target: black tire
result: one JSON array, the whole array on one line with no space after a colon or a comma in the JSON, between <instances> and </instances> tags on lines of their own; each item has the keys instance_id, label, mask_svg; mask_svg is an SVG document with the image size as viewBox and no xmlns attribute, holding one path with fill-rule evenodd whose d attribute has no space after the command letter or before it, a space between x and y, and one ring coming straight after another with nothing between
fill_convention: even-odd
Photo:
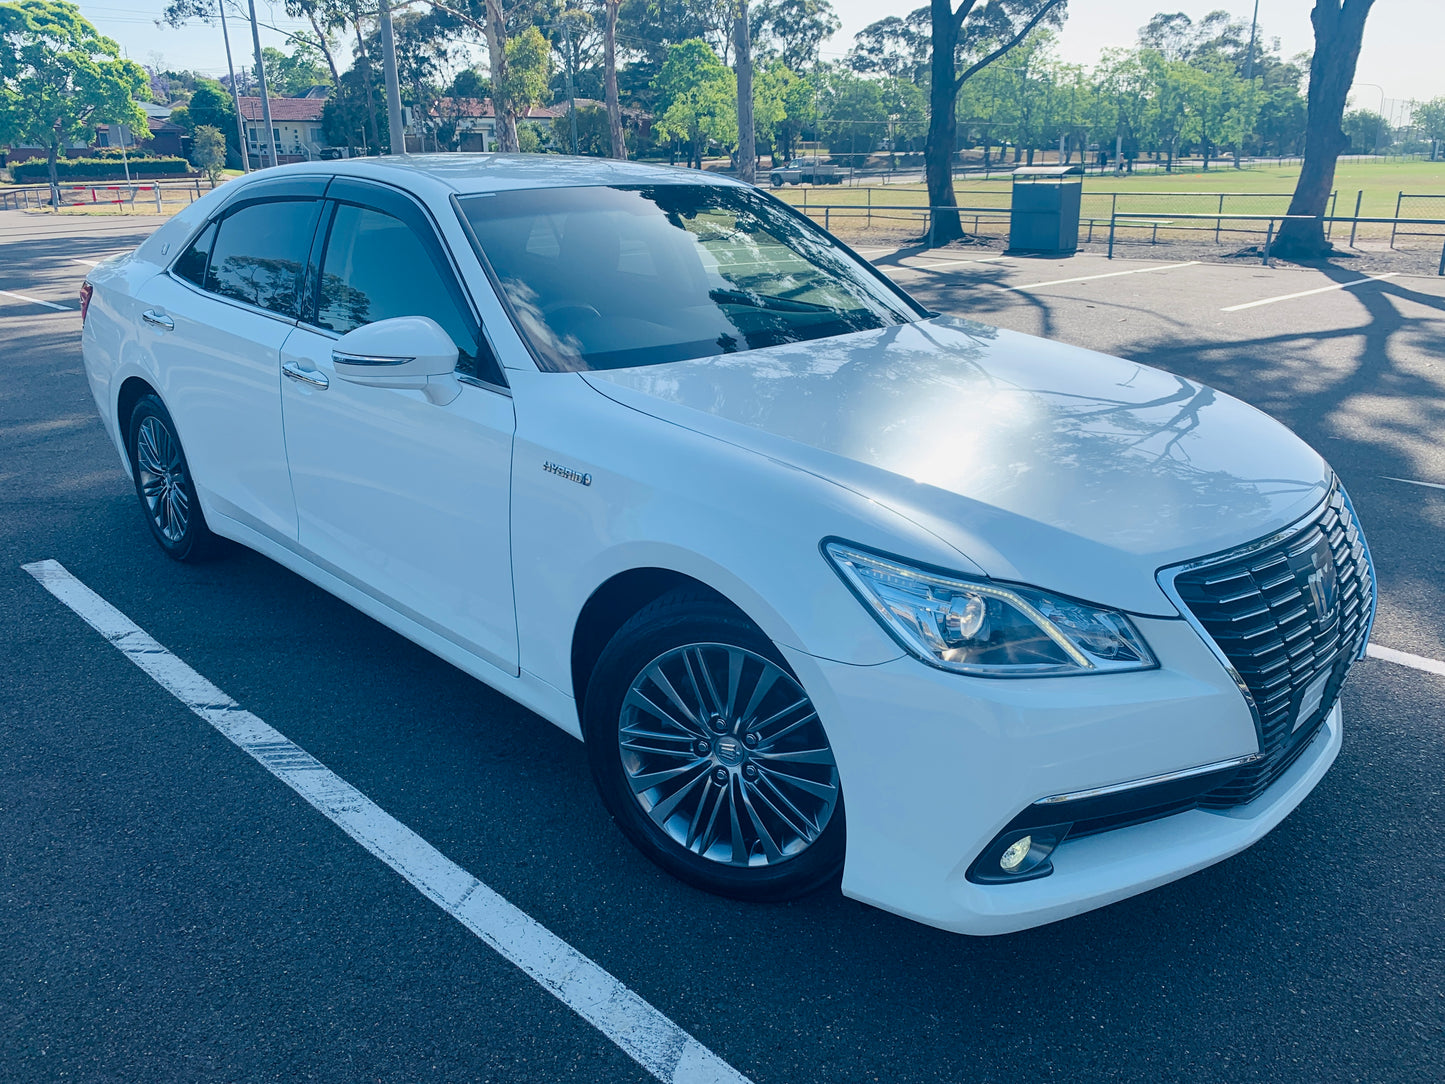
<instances>
[{"instance_id":1,"label":"black tire","mask_svg":"<svg viewBox=\"0 0 1445 1084\"><path fill-rule=\"evenodd\" d=\"M689 884L716 894L752 901L780 901L805 896L837 878L843 863L846 832L842 796L825 735L792 671L770 640L738 611L706 593L680 590L663 596L630 619L607 644L587 686L583 724L591 769L603 803L624 835L659 867ZM811 716L811 721L775 745L770 735L755 750L743 751L743 725L711 735L717 745L711 760L698 754L686 724L671 718L672 727L656 727L657 715L646 715L648 728L668 730L668 741L681 743L667 757L696 760L702 767L698 776L679 775L699 787L700 804L685 834L690 839L712 800L716 810L752 807L773 821L770 845L786 834L781 818L771 818L760 800L772 802L780 795L768 749L796 739L812 749L821 737L829 763L801 768L790 763L781 767L832 783L836 793L829 811L808 811L806 795L782 786L799 801L793 808L817 834L808 842L800 832L792 842L799 849L776 858L763 857L759 821L746 825L738 837L753 834L746 865L736 864L741 851L732 829L717 821L728 840L709 843L716 811L691 848L655 821L634 791L629 770L642 774L635 751L622 749L628 693L653 665L680 658L675 652L698 649L709 652L736 652L713 658L744 657L740 689L748 689L748 665L773 676L780 697L803 696L802 708L780 724ZM725 751L749 758L726 769L719 759ZM675 832L688 818L684 804L667 824ZM767 714L774 702L762 699L753 718ZM715 780L718 771L733 772L726 786ZM774 802L771 813L778 814L781 803ZM732 861L719 857L719 852L731 853ZM734 712L741 724L745 711ZM667 803L654 800L653 810Z\"/></svg>"},{"instance_id":2,"label":"black tire","mask_svg":"<svg viewBox=\"0 0 1445 1084\"><path fill-rule=\"evenodd\" d=\"M779 187L783 186L784 182L781 176L777 174L772 174L770 177L770 185L773 187Z\"/></svg>"},{"instance_id":3,"label":"black tire","mask_svg":"<svg viewBox=\"0 0 1445 1084\"><path fill-rule=\"evenodd\" d=\"M127 428L127 447L136 493L153 538L170 558L184 562L201 560L215 551L216 539L206 524L189 467L172 418L157 395L146 394L135 404Z\"/></svg>"}]
</instances>

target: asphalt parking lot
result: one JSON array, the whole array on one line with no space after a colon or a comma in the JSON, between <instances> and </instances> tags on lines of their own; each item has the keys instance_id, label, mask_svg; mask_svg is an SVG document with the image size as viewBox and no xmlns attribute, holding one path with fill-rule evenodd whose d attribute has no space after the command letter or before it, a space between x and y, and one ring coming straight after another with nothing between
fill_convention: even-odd
<instances>
[{"instance_id":1,"label":"asphalt parking lot","mask_svg":"<svg viewBox=\"0 0 1445 1084\"><path fill-rule=\"evenodd\" d=\"M153 545L95 411L80 363L77 288L90 262L136 244L157 221L139 217L52 219L0 212L0 510L0 601L4 604L0 780L0 1076L9 1081L624 1081L652 1079L635 1060L130 662L20 566L53 559L205 678L716 1055L695 1078L766 1082L881 1081L1417 1082L1445 1079L1445 876L1442 872L1445 675L1374 658L1358 665L1345 693L1345 749L1325 781L1279 829L1246 853L1161 890L1046 928L989 940L945 935L825 892L786 906L751 906L706 896L664 876L622 840L595 798L580 744L268 560L239 549L205 566L176 566ZM1374 644L1432 660L1445 659L1445 451L1445 279L1153 260L1036 260L965 250L868 254L931 307L1133 358L1221 387L1283 420L1328 456L1349 487L1372 542L1382 593Z\"/></svg>"}]
</instances>

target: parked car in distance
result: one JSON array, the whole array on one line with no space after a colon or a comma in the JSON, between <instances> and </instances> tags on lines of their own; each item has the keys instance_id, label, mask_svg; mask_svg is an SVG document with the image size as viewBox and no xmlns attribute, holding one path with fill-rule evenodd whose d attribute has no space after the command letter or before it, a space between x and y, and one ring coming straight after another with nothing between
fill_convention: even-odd
<instances>
[{"instance_id":1,"label":"parked car in distance","mask_svg":"<svg viewBox=\"0 0 1445 1084\"><path fill-rule=\"evenodd\" d=\"M810 157L792 159L782 166L773 168L769 173L771 187L780 187L786 184L841 184L844 178L843 170L838 166L824 162L821 158Z\"/></svg>"},{"instance_id":2,"label":"parked car in distance","mask_svg":"<svg viewBox=\"0 0 1445 1084\"><path fill-rule=\"evenodd\" d=\"M745 899L788 899L840 879L844 894L951 931L992 935L1061 919L1171 881L1244 849L1279 823L1320 781L1342 744L1341 684L1367 642L1376 597L1369 551L1345 492L1326 462L1282 426L1233 398L1146 366L928 311L838 241L765 192L715 175L626 163L538 156L448 154L296 164L238 178L195 202L130 253L93 268L82 291L83 354L90 387L156 543L176 560L199 559L221 536L265 554L585 741L597 789L620 830L659 866L697 886Z\"/></svg>"}]
</instances>

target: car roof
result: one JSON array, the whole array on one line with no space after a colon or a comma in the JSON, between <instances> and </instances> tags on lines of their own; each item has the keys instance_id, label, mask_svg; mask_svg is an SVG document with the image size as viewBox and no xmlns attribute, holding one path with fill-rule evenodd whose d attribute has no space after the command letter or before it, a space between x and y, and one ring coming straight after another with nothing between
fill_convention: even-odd
<instances>
[{"instance_id":1,"label":"car roof","mask_svg":"<svg viewBox=\"0 0 1445 1084\"><path fill-rule=\"evenodd\" d=\"M608 159L537 154L446 153L395 155L299 163L262 172L273 177L284 171L368 177L405 186L407 179L424 177L461 195L508 190L626 184L694 184L735 185L741 182L702 171Z\"/></svg>"}]
</instances>

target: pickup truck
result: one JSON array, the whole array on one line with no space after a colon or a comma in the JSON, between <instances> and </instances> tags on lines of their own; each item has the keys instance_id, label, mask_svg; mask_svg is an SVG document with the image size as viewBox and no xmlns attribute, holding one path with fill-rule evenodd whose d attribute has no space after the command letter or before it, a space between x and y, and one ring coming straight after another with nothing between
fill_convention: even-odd
<instances>
[{"instance_id":1,"label":"pickup truck","mask_svg":"<svg viewBox=\"0 0 1445 1084\"><path fill-rule=\"evenodd\" d=\"M773 168L770 172L770 182L773 187L779 187L785 184L841 184L843 180L843 173L839 166L823 163L819 158L795 158L782 166Z\"/></svg>"}]
</instances>

